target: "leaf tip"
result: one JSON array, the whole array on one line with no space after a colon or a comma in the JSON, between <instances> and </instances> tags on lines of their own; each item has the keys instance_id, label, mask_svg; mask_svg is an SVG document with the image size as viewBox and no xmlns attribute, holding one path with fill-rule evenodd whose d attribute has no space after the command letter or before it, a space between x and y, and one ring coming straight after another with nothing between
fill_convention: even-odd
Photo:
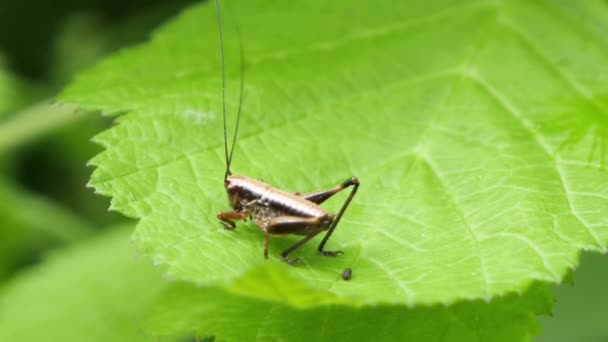
<instances>
[{"instance_id":1,"label":"leaf tip","mask_svg":"<svg viewBox=\"0 0 608 342\"><path fill-rule=\"evenodd\" d=\"M96 189L92 182L92 180L90 180L85 184L85 188L90 189L92 189L94 194L98 195L99 194Z\"/></svg>"}]
</instances>

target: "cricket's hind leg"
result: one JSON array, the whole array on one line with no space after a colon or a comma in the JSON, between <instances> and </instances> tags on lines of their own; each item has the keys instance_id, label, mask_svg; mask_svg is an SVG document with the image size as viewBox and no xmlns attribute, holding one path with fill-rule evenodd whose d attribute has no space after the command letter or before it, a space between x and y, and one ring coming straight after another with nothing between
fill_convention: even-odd
<instances>
[{"instance_id":1,"label":"cricket's hind leg","mask_svg":"<svg viewBox=\"0 0 608 342\"><path fill-rule=\"evenodd\" d=\"M351 177L339 185L333 188L325 190L307 193L301 194L297 193L297 195L309 201L313 202L317 204L321 204L325 201L341 191L353 185L359 186L359 180L355 177Z\"/></svg>"},{"instance_id":2,"label":"cricket's hind leg","mask_svg":"<svg viewBox=\"0 0 608 342\"><path fill-rule=\"evenodd\" d=\"M329 239L356 193L360 184L358 179L356 177L352 177L347 180L338 186L325 192L321 192L308 195L314 203L321 203L335 194L353 185L351 192L333 221L318 247L318 253L327 256L335 256L344 252L340 251L328 251L323 249Z\"/></svg>"},{"instance_id":3,"label":"cricket's hind leg","mask_svg":"<svg viewBox=\"0 0 608 342\"><path fill-rule=\"evenodd\" d=\"M235 222L233 221L238 220L245 220L250 216L250 212L241 212L231 211L229 212L221 212L217 214L217 217L220 221L224 227L226 229L230 230L234 230L236 226Z\"/></svg>"},{"instance_id":4,"label":"cricket's hind leg","mask_svg":"<svg viewBox=\"0 0 608 342\"><path fill-rule=\"evenodd\" d=\"M318 217L283 216L279 216L271 219L266 226L266 234L284 235L289 234L307 234L304 238L282 252L281 256L284 261L294 266L301 258L291 259L288 256L289 254L304 244L323 230L322 223L327 219L326 216ZM265 255L267 255L267 244L265 244Z\"/></svg>"},{"instance_id":5,"label":"cricket's hind leg","mask_svg":"<svg viewBox=\"0 0 608 342\"><path fill-rule=\"evenodd\" d=\"M353 186L353 188L348 198L347 198L338 214L335 218L327 232L318 247L318 253L327 256L335 256L344 252L340 251L328 251L324 250L324 246L330 237L351 201L355 194L359 186L359 180L355 177L351 177L336 187L326 190L302 194L298 194L298 196L315 203L320 204L346 188Z\"/></svg>"}]
</instances>

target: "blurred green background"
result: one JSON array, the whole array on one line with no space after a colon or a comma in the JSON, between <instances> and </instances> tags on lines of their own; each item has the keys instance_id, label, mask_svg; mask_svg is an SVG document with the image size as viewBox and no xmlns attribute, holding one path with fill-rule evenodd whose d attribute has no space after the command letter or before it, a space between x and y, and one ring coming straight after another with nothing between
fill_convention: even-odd
<instances>
[{"instance_id":1,"label":"blurred green background","mask_svg":"<svg viewBox=\"0 0 608 342\"><path fill-rule=\"evenodd\" d=\"M110 120L95 113L82 113L71 107L52 105L53 98L77 72L92 65L98 60L122 47L145 41L155 27L177 14L192 1L180 0L170 2L138 0L83 1L73 0L46 1L42 0L4 1L0 8L0 279L7 279L23 268L38 261L46 250L76 241L96 232L103 227L126 220L119 215L108 211L109 200L93 194L91 190L85 188L91 170L86 167L86 162L99 151L100 147L90 142L91 137L110 125Z\"/></svg>"},{"instance_id":2,"label":"blurred green background","mask_svg":"<svg viewBox=\"0 0 608 342\"><path fill-rule=\"evenodd\" d=\"M152 0L55 0L3 1L0 7L0 289L17 274L42 261L49 251L73 244L101 231L104 227L127 220L119 215L108 211L109 200L96 195L85 187L91 171L85 163L101 149L90 141L91 137L111 124L110 120L95 113L81 112L72 107L52 104L53 97L76 73L116 50L145 40L158 25L177 14L193 1L188 0L166 1ZM566 284L556 289L556 303L553 317L540 318L543 330L540 341L608 341L608 296L608 256L583 254L580 269L573 275L575 286Z\"/></svg>"}]
</instances>

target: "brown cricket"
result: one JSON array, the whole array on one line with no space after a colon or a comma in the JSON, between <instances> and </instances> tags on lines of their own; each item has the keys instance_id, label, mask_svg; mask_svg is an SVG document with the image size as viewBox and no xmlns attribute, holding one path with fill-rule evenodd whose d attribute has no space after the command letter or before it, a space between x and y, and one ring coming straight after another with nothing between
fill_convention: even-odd
<instances>
[{"instance_id":1,"label":"brown cricket","mask_svg":"<svg viewBox=\"0 0 608 342\"><path fill-rule=\"evenodd\" d=\"M236 228L235 220L245 220L252 218L255 224L264 234L264 257L268 259L268 249L269 235L285 235L289 234L304 235L302 239L281 253L282 260L290 264L296 264L301 258L292 259L288 258L289 254L323 231L327 231L317 248L319 254L327 256L335 256L344 252L340 251L329 251L324 248L358 189L360 183L356 177L352 177L340 184L330 189L301 194L288 192L271 186L259 180L239 175L232 175L230 167L236 141L240 119L243 95L243 50L240 44L240 62L241 72L239 102L236 121L231 149L228 153L226 117L226 90L223 37L220 6L219 0L215 0L222 72L222 100L225 158L225 167L224 184L232 211L218 213L217 217L226 229L232 230ZM337 193L352 186L352 190L336 216L322 209L319 205Z\"/></svg>"}]
</instances>

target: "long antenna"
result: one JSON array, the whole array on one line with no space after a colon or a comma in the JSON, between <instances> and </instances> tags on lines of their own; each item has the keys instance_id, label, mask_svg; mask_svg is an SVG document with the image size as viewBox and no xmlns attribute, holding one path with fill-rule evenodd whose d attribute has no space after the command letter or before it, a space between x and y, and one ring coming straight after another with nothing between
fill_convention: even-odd
<instances>
[{"instance_id":1,"label":"long antenna","mask_svg":"<svg viewBox=\"0 0 608 342\"><path fill-rule=\"evenodd\" d=\"M224 49L224 45L221 15L221 10L219 0L215 0L216 6L216 11L219 37L221 61L222 79L222 102L223 124L224 144L226 168L225 171L225 179L231 175L230 167L235 146L240 122L240 118L243 100L244 84L244 64L243 62L244 56L240 32L240 30L237 25L236 31L237 30L240 58L240 87L238 108L235 128L230 153L228 153L227 125L226 94L225 60Z\"/></svg>"},{"instance_id":2,"label":"long antenna","mask_svg":"<svg viewBox=\"0 0 608 342\"><path fill-rule=\"evenodd\" d=\"M220 50L221 62L222 84L222 102L223 124L224 145L225 149L225 159L226 165L225 174L225 178L231 174L229 167L228 151L227 140L227 134L226 111L226 92L225 69L224 52L223 35L221 17L221 12L219 0L216 0L216 12L218 27Z\"/></svg>"},{"instance_id":3,"label":"long antenna","mask_svg":"<svg viewBox=\"0 0 608 342\"><path fill-rule=\"evenodd\" d=\"M232 144L227 164L228 170L231 163L237 138L240 121L241 112L243 100L244 88L244 55L241 37L240 30L238 26L236 28L239 46L240 73L240 79L239 98L237 116L235 129L234 131Z\"/></svg>"}]
</instances>

